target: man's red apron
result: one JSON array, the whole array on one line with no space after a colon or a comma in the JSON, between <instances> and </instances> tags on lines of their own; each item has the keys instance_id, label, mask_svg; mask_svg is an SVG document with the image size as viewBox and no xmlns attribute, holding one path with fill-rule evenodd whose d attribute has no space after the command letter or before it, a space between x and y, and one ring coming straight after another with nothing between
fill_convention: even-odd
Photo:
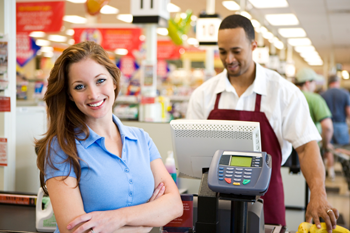
<instances>
[{"instance_id":1,"label":"man's red apron","mask_svg":"<svg viewBox=\"0 0 350 233\"><path fill-rule=\"evenodd\" d=\"M264 213L265 223L270 224L280 224L284 227L286 225L285 220L285 215L284 196L281 172L280 173L282 155L280 145L276 136L264 112L260 112L261 99L261 95L256 94L255 111L245 111L225 109L218 109L219 101L222 94L218 92L214 108L209 114L208 119L219 120L227 120L246 121L259 122L260 124L262 151L263 151L271 155L272 159L272 171L270 185L266 194L262 197L264 200Z\"/></svg>"}]
</instances>

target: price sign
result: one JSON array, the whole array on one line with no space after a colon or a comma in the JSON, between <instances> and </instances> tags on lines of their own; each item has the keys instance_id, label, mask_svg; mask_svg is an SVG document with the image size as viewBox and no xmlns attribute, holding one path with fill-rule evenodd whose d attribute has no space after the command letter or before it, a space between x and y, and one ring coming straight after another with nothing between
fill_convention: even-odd
<instances>
[{"instance_id":1,"label":"price sign","mask_svg":"<svg viewBox=\"0 0 350 233\"><path fill-rule=\"evenodd\" d=\"M217 18L199 18L197 19L196 30L196 37L199 42L200 45L216 45L217 43L218 31L221 21L221 19Z\"/></svg>"}]
</instances>

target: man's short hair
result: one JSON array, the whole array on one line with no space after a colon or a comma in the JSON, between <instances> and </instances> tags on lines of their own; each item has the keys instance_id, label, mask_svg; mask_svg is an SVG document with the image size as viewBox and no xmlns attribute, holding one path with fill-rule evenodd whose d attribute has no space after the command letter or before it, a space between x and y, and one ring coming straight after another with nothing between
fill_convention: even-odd
<instances>
[{"instance_id":1,"label":"man's short hair","mask_svg":"<svg viewBox=\"0 0 350 233\"><path fill-rule=\"evenodd\" d=\"M340 78L336 75L331 75L330 77L329 75L328 81L328 85L332 84L331 83L340 81Z\"/></svg>"},{"instance_id":2,"label":"man's short hair","mask_svg":"<svg viewBox=\"0 0 350 233\"><path fill-rule=\"evenodd\" d=\"M219 30L226 29L230 29L239 28L239 27L243 28L246 34L249 41L254 41L255 39L255 33L254 28L250 20L247 18L241 15L237 14L233 14L228 16L222 21L220 25Z\"/></svg>"}]
</instances>

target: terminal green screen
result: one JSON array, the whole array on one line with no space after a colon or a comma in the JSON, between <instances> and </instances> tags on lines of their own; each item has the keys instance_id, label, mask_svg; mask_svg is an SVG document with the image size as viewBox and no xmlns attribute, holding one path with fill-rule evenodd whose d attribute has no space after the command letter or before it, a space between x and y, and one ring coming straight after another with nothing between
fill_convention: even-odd
<instances>
[{"instance_id":1,"label":"terminal green screen","mask_svg":"<svg viewBox=\"0 0 350 233\"><path fill-rule=\"evenodd\" d=\"M247 167L251 167L251 163L252 159L251 157L246 157L232 156L231 159L230 166Z\"/></svg>"}]
</instances>

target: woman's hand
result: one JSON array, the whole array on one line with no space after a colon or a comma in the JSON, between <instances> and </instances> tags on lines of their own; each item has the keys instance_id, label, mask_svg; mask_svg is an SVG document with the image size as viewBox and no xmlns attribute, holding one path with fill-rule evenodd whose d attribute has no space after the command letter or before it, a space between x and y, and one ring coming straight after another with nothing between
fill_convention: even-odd
<instances>
[{"instance_id":1,"label":"woman's hand","mask_svg":"<svg viewBox=\"0 0 350 233\"><path fill-rule=\"evenodd\" d=\"M73 233L80 233L87 232L91 233L110 232L114 232L122 228L125 224L123 221L123 214L118 209L113 211L97 211L82 215L78 217L68 224L67 229L70 230L77 226L81 224Z\"/></svg>"},{"instance_id":2,"label":"woman's hand","mask_svg":"<svg viewBox=\"0 0 350 233\"><path fill-rule=\"evenodd\" d=\"M153 201L162 196L165 192L165 187L163 183L159 183L158 187L154 190L154 192L152 196L149 200L149 202Z\"/></svg>"}]
</instances>

